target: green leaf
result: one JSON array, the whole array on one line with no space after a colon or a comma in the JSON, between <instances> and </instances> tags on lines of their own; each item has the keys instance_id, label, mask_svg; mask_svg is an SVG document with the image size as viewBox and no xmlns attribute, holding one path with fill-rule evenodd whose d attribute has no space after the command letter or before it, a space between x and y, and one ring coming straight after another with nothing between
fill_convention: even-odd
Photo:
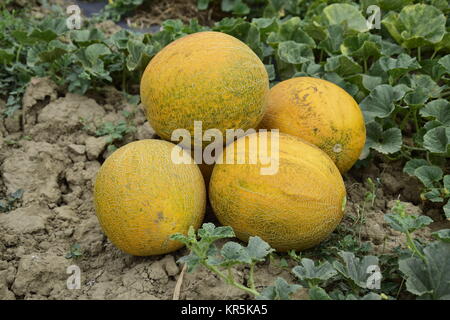
<instances>
[{"instance_id":1,"label":"green leaf","mask_svg":"<svg viewBox=\"0 0 450 320\"><path fill-rule=\"evenodd\" d=\"M327 25L341 25L345 24L349 29L359 32L364 32L368 31L367 21L361 13L355 6L348 4L342 3L344 4L332 4L323 9L322 15Z\"/></svg>"},{"instance_id":2,"label":"green leaf","mask_svg":"<svg viewBox=\"0 0 450 320\"><path fill-rule=\"evenodd\" d=\"M12 49L0 49L0 64L5 64L5 65L10 63L14 60L15 56Z\"/></svg>"},{"instance_id":3,"label":"green leaf","mask_svg":"<svg viewBox=\"0 0 450 320\"><path fill-rule=\"evenodd\" d=\"M280 43L277 52L281 60L287 63L292 64L301 64L310 61L314 61L314 55L311 49L308 45L294 42L295 41L286 41Z\"/></svg>"},{"instance_id":4,"label":"green leaf","mask_svg":"<svg viewBox=\"0 0 450 320\"><path fill-rule=\"evenodd\" d=\"M232 12L233 14L240 15L245 15L249 13L250 12L250 8L244 3L240 0L222 0L221 5L221 7L222 11L227 12Z\"/></svg>"},{"instance_id":5,"label":"green leaf","mask_svg":"<svg viewBox=\"0 0 450 320\"><path fill-rule=\"evenodd\" d=\"M441 99L437 99L426 104L424 108L422 108L419 112L422 117L434 119L441 123L442 125L446 126L450 126L450 104L447 100Z\"/></svg>"},{"instance_id":6,"label":"green leaf","mask_svg":"<svg viewBox=\"0 0 450 320\"><path fill-rule=\"evenodd\" d=\"M440 96L441 95L442 87L439 86L429 75L421 74L414 74L410 77L406 78L406 84L417 91L418 89L422 89L424 91L424 95L427 97L432 98L436 98Z\"/></svg>"},{"instance_id":7,"label":"green leaf","mask_svg":"<svg viewBox=\"0 0 450 320\"><path fill-rule=\"evenodd\" d=\"M369 33L360 33L356 35L348 37L345 39L340 47L341 51L344 55L349 55L353 57L361 58L365 60L371 57L378 58L381 54L381 37L373 35Z\"/></svg>"},{"instance_id":8,"label":"green leaf","mask_svg":"<svg viewBox=\"0 0 450 320\"><path fill-rule=\"evenodd\" d=\"M91 44L100 42L104 40L105 40L105 36L101 30L97 29L85 29L83 30L74 30L70 32L70 37L72 41L79 44L83 46L87 46Z\"/></svg>"},{"instance_id":9,"label":"green leaf","mask_svg":"<svg viewBox=\"0 0 450 320\"><path fill-rule=\"evenodd\" d=\"M396 99L396 93L391 85L383 84L374 88L372 92L360 103L360 107L363 112L366 123L372 122L377 118L386 118L394 111L395 107L394 102Z\"/></svg>"},{"instance_id":10,"label":"green leaf","mask_svg":"<svg viewBox=\"0 0 450 320\"><path fill-rule=\"evenodd\" d=\"M380 72L386 72L391 78L391 79L395 80L399 78L407 73L411 71L416 70L421 68L420 64L417 61L415 57L414 58L402 52L397 58L386 57L382 57L375 63L371 69L371 73L375 75Z\"/></svg>"},{"instance_id":11,"label":"green leaf","mask_svg":"<svg viewBox=\"0 0 450 320\"><path fill-rule=\"evenodd\" d=\"M428 97L427 93L429 92L427 89L423 88L416 88L416 89L410 92L406 93L404 99L405 103L409 106L414 106L416 107L424 105L428 99Z\"/></svg>"},{"instance_id":12,"label":"green leaf","mask_svg":"<svg viewBox=\"0 0 450 320\"><path fill-rule=\"evenodd\" d=\"M403 259L399 261L399 269L406 277L406 287L408 291L424 299L443 300L450 300L450 263L450 243L438 241L432 243L423 249L425 260L414 257Z\"/></svg>"},{"instance_id":13,"label":"green leaf","mask_svg":"<svg viewBox=\"0 0 450 320\"><path fill-rule=\"evenodd\" d=\"M432 202L443 202L444 200L441 195L441 192L439 188L432 188L428 191L426 192L421 195L422 196L427 200L431 201Z\"/></svg>"},{"instance_id":14,"label":"green leaf","mask_svg":"<svg viewBox=\"0 0 450 320\"><path fill-rule=\"evenodd\" d=\"M446 188L450 193L450 175L445 175L443 179L444 188Z\"/></svg>"},{"instance_id":15,"label":"green leaf","mask_svg":"<svg viewBox=\"0 0 450 320\"><path fill-rule=\"evenodd\" d=\"M249 238L249 239L247 247L245 249L252 262L263 262L265 259L270 253L275 251L276 250L272 249L268 243L264 241L260 238L256 236L253 236Z\"/></svg>"},{"instance_id":16,"label":"green leaf","mask_svg":"<svg viewBox=\"0 0 450 320\"><path fill-rule=\"evenodd\" d=\"M404 215L397 213L389 213L384 215L384 219L389 225L392 228L403 233L408 233L413 232L426 226L433 222L433 221L430 217L422 215L417 216L404 214Z\"/></svg>"},{"instance_id":17,"label":"green leaf","mask_svg":"<svg viewBox=\"0 0 450 320\"><path fill-rule=\"evenodd\" d=\"M301 259L301 264L293 268L292 271L300 280L306 281L310 281L314 285L316 285L327 280L331 278L337 274L336 270L333 267L329 262L325 262L316 266L313 260L306 258Z\"/></svg>"},{"instance_id":18,"label":"green leaf","mask_svg":"<svg viewBox=\"0 0 450 320\"><path fill-rule=\"evenodd\" d=\"M443 207L444 212L447 220L450 220L450 199Z\"/></svg>"},{"instance_id":19,"label":"green leaf","mask_svg":"<svg viewBox=\"0 0 450 320\"><path fill-rule=\"evenodd\" d=\"M197 8L200 10L206 10L208 8L209 4L209 2L212 0L197 0Z\"/></svg>"},{"instance_id":20,"label":"green leaf","mask_svg":"<svg viewBox=\"0 0 450 320\"><path fill-rule=\"evenodd\" d=\"M449 153L450 135L450 127L439 126L430 130L425 134L423 138L424 142L423 144L426 149L434 153L447 154Z\"/></svg>"},{"instance_id":21,"label":"green leaf","mask_svg":"<svg viewBox=\"0 0 450 320\"><path fill-rule=\"evenodd\" d=\"M232 228L228 226L217 227L216 228L214 224L210 223L204 223L200 229L198 231L198 235L204 240L211 242L215 241L219 239L230 238L235 237L235 234Z\"/></svg>"},{"instance_id":22,"label":"green leaf","mask_svg":"<svg viewBox=\"0 0 450 320\"><path fill-rule=\"evenodd\" d=\"M382 78L377 76L373 76L365 74L358 74L348 78L349 81L358 85L360 89L364 89L370 92L370 91L374 90L374 88L382 84Z\"/></svg>"},{"instance_id":23,"label":"green leaf","mask_svg":"<svg viewBox=\"0 0 450 320\"><path fill-rule=\"evenodd\" d=\"M256 297L259 300L289 300L291 295L297 291L302 286L294 284L288 284L282 277L277 277L274 285L267 287L262 291L261 296Z\"/></svg>"},{"instance_id":24,"label":"green leaf","mask_svg":"<svg viewBox=\"0 0 450 320\"><path fill-rule=\"evenodd\" d=\"M24 193L24 190L22 189L17 189L16 191L10 194L10 196L13 201L20 200L22 197Z\"/></svg>"},{"instance_id":25,"label":"green leaf","mask_svg":"<svg viewBox=\"0 0 450 320\"><path fill-rule=\"evenodd\" d=\"M383 25L387 28L392 37L403 46L407 48L415 48L426 45L439 43L443 38L445 31L446 18L440 10L432 6L424 4L417 4L404 7L399 14L391 12L382 21Z\"/></svg>"},{"instance_id":26,"label":"green leaf","mask_svg":"<svg viewBox=\"0 0 450 320\"><path fill-rule=\"evenodd\" d=\"M234 265L241 264L250 264L252 261L247 251L243 246L235 242L229 242L225 243L220 252L222 257L208 257L208 263L212 265L216 265L224 267L230 267Z\"/></svg>"},{"instance_id":27,"label":"green leaf","mask_svg":"<svg viewBox=\"0 0 450 320\"><path fill-rule=\"evenodd\" d=\"M127 47L129 54L127 58L127 68L129 71L133 71L137 69L143 69L147 65L150 60L152 56L156 54L156 51L154 47L150 45L146 45L140 41L134 40L128 40Z\"/></svg>"},{"instance_id":28,"label":"green leaf","mask_svg":"<svg viewBox=\"0 0 450 320\"><path fill-rule=\"evenodd\" d=\"M438 60L438 64L442 66L446 71L446 73L450 74L450 54L447 55L443 57Z\"/></svg>"},{"instance_id":29,"label":"green leaf","mask_svg":"<svg viewBox=\"0 0 450 320\"><path fill-rule=\"evenodd\" d=\"M344 40L344 28L339 25L332 25L327 27L326 32L326 38L319 43L317 47L323 50L330 56L337 55L341 53L341 45Z\"/></svg>"},{"instance_id":30,"label":"green leaf","mask_svg":"<svg viewBox=\"0 0 450 320\"><path fill-rule=\"evenodd\" d=\"M317 286L314 286L308 290L308 292L310 300L332 300L330 296L327 294L325 290Z\"/></svg>"},{"instance_id":31,"label":"green leaf","mask_svg":"<svg viewBox=\"0 0 450 320\"><path fill-rule=\"evenodd\" d=\"M56 39L58 35L53 31L51 30L46 30L42 31L37 29L35 29L27 36L31 39L39 41L49 42Z\"/></svg>"},{"instance_id":32,"label":"green leaf","mask_svg":"<svg viewBox=\"0 0 450 320\"><path fill-rule=\"evenodd\" d=\"M438 231L432 233L432 235L441 241L448 243L450 243L450 229L442 229Z\"/></svg>"},{"instance_id":33,"label":"green leaf","mask_svg":"<svg viewBox=\"0 0 450 320\"><path fill-rule=\"evenodd\" d=\"M404 172L411 176L415 176L415 173L414 173L416 169L422 166L427 166L428 164L428 162L426 160L422 159L412 159L408 161L407 161L403 169L403 173Z\"/></svg>"},{"instance_id":34,"label":"green leaf","mask_svg":"<svg viewBox=\"0 0 450 320\"><path fill-rule=\"evenodd\" d=\"M376 293L371 292L365 295L361 298L358 300L382 300L381 295L380 295Z\"/></svg>"},{"instance_id":35,"label":"green leaf","mask_svg":"<svg viewBox=\"0 0 450 320\"><path fill-rule=\"evenodd\" d=\"M365 148L371 148L381 153L386 154L391 154L400 151L402 144L402 136L400 128L391 128L383 131L382 126L378 123L372 122L366 125L367 136Z\"/></svg>"},{"instance_id":36,"label":"green leaf","mask_svg":"<svg viewBox=\"0 0 450 320\"><path fill-rule=\"evenodd\" d=\"M355 257L354 253L350 252L341 251L337 254L343 259L344 264L336 260L333 264L335 269L344 277L351 281L356 285L362 288L367 288L367 281L370 275L370 267L374 266L378 266L379 262L377 257L373 256L364 256L362 259Z\"/></svg>"},{"instance_id":37,"label":"green leaf","mask_svg":"<svg viewBox=\"0 0 450 320\"><path fill-rule=\"evenodd\" d=\"M177 260L177 263L182 264L186 264L187 268L187 272L193 272L200 264L200 258L194 253L192 251L189 255L181 257L181 258Z\"/></svg>"},{"instance_id":38,"label":"green leaf","mask_svg":"<svg viewBox=\"0 0 450 320\"><path fill-rule=\"evenodd\" d=\"M351 75L363 72L362 67L357 63L349 56L340 55L338 56L329 57L326 62L324 67L325 71L330 72L335 72L341 76L345 77Z\"/></svg>"},{"instance_id":39,"label":"green leaf","mask_svg":"<svg viewBox=\"0 0 450 320\"><path fill-rule=\"evenodd\" d=\"M435 183L439 182L442 178L443 176L443 172L441 168L436 166L425 165L415 169L414 174L426 187L433 187Z\"/></svg>"},{"instance_id":40,"label":"green leaf","mask_svg":"<svg viewBox=\"0 0 450 320\"><path fill-rule=\"evenodd\" d=\"M299 17L294 17L285 21L279 25L277 32L271 32L267 39L267 44L274 45L286 41L292 41L305 44L311 47L315 47L315 42L303 29L301 25L301 21Z\"/></svg>"}]
</instances>

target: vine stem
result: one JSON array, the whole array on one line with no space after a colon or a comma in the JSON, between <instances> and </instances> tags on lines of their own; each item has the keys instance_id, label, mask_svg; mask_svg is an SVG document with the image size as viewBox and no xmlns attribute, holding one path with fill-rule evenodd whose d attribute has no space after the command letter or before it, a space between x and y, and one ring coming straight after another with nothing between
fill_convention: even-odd
<instances>
[{"instance_id":1,"label":"vine stem","mask_svg":"<svg viewBox=\"0 0 450 320\"><path fill-rule=\"evenodd\" d=\"M217 268L217 267L209 265L204 261L202 261L202 266L203 264L206 268L215 273L220 277L227 283L255 296L255 297L260 296L260 293L254 289L253 288L249 288L235 281L232 277L233 276L228 276Z\"/></svg>"},{"instance_id":2,"label":"vine stem","mask_svg":"<svg viewBox=\"0 0 450 320\"><path fill-rule=\"evenodd\" d=\"M424 255L419 251L412 238L410 233L408 231L406 234L408 247L418 256L424 261L426 261L426 259Z\"/></svg>"},{"instance_id":3,"label":"vine stem","mask_svg":"<svg viewBox=\"0 0 450 320\"><path fill-rule=\"evenodd\" d=\"M422 151L426 152L427 150L428 149L417 147L415 147L404 144L403 147L405 147L407 149L417 151Z\"/></svg>"},{"instance_id":4,"label":"vine stem","mask_svg":"<svg viewBox=\"0 0 450 320\"><path fill-rule=\"evenodd\" d=\"M434 51L430 58L432 60L435 56L437 54L438 50L434 50Z\"/></svg>"},{"instance_id":5,"label":"vine stem","mask_svg":"<svg viewBox=\"0 0 450 320\"><path fill-rule=\"evenodd\" d=\"M249 283L250 289L257 291L256 290L254 280L254 269L255 265L253 262L250 266L249 275Z\"/></svg>"},{"instance_id":6,"label":"vine stem","mask_svg":"<svg viewBox=\"0 0 450 320\"><path fill-rule=\"evenodd\" d=\"M403 130L405 126L408 121L411 114L411 110L409 110L405 117L403 119L401 123L400 124L400 128L403 132Z\"/></svg>"}]
</instances>

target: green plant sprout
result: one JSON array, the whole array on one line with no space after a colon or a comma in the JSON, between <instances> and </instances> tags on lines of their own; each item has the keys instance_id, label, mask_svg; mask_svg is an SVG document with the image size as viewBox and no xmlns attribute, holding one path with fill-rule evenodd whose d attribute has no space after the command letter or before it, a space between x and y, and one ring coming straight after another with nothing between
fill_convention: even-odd
<instances>
[{"instance_id":1,"label":"green plant sprout","mask_svg":"<svg viewBox=\"0 0 450 320\"><path fill-rule=\"evenodd\" d=\"M24 193L24 189L19 189L14 192L7 195L5 199L0 200L0 212L7 212L12 210L15 208L22 197Z\"/></svg>"},{"instance_id":2,"label":"green plant sprout","mask_svg":"<svg viewBox=\"0 0 450 320\"><path fill-rule=\"evenodd\" d=\"M231 238L235 237L234 232L230 226L220 227L216 227L211 223L204 223L196 234L193 227L191 226L187 235L177 234L170 236L171 240L176 240L184 243L190 251L189 255L183 257L178 260L178 263L185 263L187 267L187 271L192 272L200 264L218 276L226 283L240 289L258 299L287 299L301 286L288 284L284 279L280 278L276 280L274 285L266 288L261 292L257 290L254 279L254 272L256 264L265 261L267 257L274 251L265 241L258 237L250 237L247 247L243 247L241 244L232 241L226 242L220 249L213 243L220 239ZM232 270L232 267L238 265L245 265L249 267L248 278L247 284L242 284L235 280Z\"/></svg>"},{"instance_id":3,"label":"green plant sprout","mask_svg":"<svg viewBox=\"0 0 450 320\"><path fill-rule=\"evenodd\" d=\"M83 252L81 248L80 244L76 243L72 245L71 246L68 253L65 256L66 259L72 259L72 258L76 259L80 258L83 254Z\"/></svg>"}]
</instances>

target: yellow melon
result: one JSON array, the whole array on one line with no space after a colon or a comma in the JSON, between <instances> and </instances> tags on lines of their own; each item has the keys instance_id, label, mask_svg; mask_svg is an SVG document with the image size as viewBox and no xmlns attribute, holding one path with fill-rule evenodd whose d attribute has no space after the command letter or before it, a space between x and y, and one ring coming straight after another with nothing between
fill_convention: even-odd
<instances>
[{"instance_id":1,"label":"yellow melon","mask_svg":"<svg viewBox=\"0 0 450 320\"><path fill-rule=\"evenodd\" d=\"M366 132L362 113L356 101L344 90L338 86L328 81L309 77L299 77L280 82L270 90L267 110L260 125L261 128L278 129L282 132L297 136L317 146L326 152L336 164L341 173L348 171L358 159L365 144Z\"/></svg>"},{"instance_id":2,"label":"yellow melon","mask_svg":"<svg viewBox=\"0 0 450 320\"><path fill-rule=\"evenodd\" d=\"M160 140L149 139L130 143L116 150L102 165L96 177L94 189L94 200L97 217L104 232L111 242L120 249L127 253L138 256L165 254L183 247L180 242L169 240L169 236L176 233L182 233L186 234L190 226L199 227L204 217L206 198L205 186L201 172L196 164L175 164L171 159L171 154L174 144Z\"/></svg>"},{"instance_id":3,"label":"yellow melon","mask_svg":"<svg viewBox=\"0 0 450 320\"><path fill-rule=\"evenodd\" d=\"M210 183L209 196L212 207L219 221L234 228L237 236L245 242L251 236L259 236L279 251L302 250L315 246L326 238L336 227L343 217L346 195L344 183L339 171L333 162L323 151L311 144L291 135L280 133L279 138L278 171L273 175L261 175L261 168L269 166L267 163L259 160L251 165L250 158L263 159L259 156L263 151L250 147L256 143L260 144L262 139L261 133L255 133L241 138L227 146L224 153L234 155L234 164L228 164L226 159L214 166ZM268 159L277 160L276 152L268 152ZM244 148L236 147L244 138L246 143ZM235 160L240 158L246 160L241 164L237 164ZM274 142L269 140L267 144L269 151Z\"/></svg>"},{"instance_id":4,"label":"yellow melon","mask_svg":"<svg viewBox=\"0 0 450 320\"><path fill-rule=\"evenodd\" d=\"M238 39L223 33L207 31L188 35L173 42L160 51L149 63L141 79L140 94L149 122L159 136L166 140L171 140L172 131L179 128L189 130L192 138L194 137L194 121L202 121L202 131L213 128L218 129L223 133L228 129L241 129L245 130L257 126L263 116L266 107L269 88L268 74L263 64L255 53L246 45Z\"/></svg>"}]
</instances>

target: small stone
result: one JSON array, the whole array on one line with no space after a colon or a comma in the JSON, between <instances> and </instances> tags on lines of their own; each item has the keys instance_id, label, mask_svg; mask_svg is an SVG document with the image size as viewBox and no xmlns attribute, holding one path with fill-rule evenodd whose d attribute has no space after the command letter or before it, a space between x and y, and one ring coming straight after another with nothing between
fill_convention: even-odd
<instances>
[{"instance_id":1,"label":"small stone","mask_svg":"<svg viewBox=\"0 0 450 320\"><path fill-rule=\"evenodd\" d=\"M70 144L68 147L70 151L71 151L78 155L84 155L86 150L86 147L84 145Z\"/></svg>"},{"instance_id":2,"label":"small stone","mask_svg":"<svg viewBox=\"0 0 450 320\"><path fill-rule=\"evenodd\" d=\"M4 270L8 268L8 262L6 261L0 260L0 270Z\"/></svg>"},{"instance_id":3,"label":"small stone","mask_svg":"<svg viewBox=\"0 0 450 320\"><path fill-rule=\"evenodd\" d=\"M31 205L33 206L23 208L19 208L13 211L8 214L0 216L0 225L2 225L9 229L13 230L14 232L23 234L28 233L33 233L45 230L45 224L47 217L52 214L48 209L40 207L36 205Z\"/></svg>"},{"instance_id":4,"label":"small stone","mask_svg":"<svg viewBox=\"0 0 450 320\"><path fill-rule=\"evenodd\" d=\"M179 268L175 262L175 260L173 256L171 255L166 255L161 261L161 262L163 265L163 267L168 275L170 276L174 276L178 274L179 272Z\"/></svg>"},{"instance_id":5,"label":"small stone","mask_svg":"<svg viewBox=\"0 0 450 320\"><path fill-rule=\"evenodd\" d=\"M63 284L67 279L66 268L72 262L63 257L52 254L39 254L35 253L24 256L20 259L16 276L12 288L13 292L17 295L22 296L30 292L42 295L49 295L55 286L63 281Z\"/></svg>"},{"instance_id":6,"label":"small stone","mask_svg":"<svg viewBox=\"0 0 450 320\"><path fill-rule=\"evenodd\" d=\"M381 180L384 186L386 187L387 191L393 195L398 195L403 186L401 181L389 173L386 172L381 174Z\"/></svg>"},{"instance_id":7,"label":"small stone","mask_svg":"<svg viewBox=\"0 0 450 320\"><path fill-rule=\"evenodd\" d=\"M141 140L146 139L151 139L155 137L155 132L148 122L145 122L143 125L138 127L136 133L137 139Z\"/></svg>"},{"instance_id":8,"label":"small stone","mask_svg":"<svg viewBox=\"0 0 450 320\"><path fill-rule=\"evenodd\" d=\"M44 250L48 250L51 246L51 245L48 241L44 241L40 243L39 246L41 248Z\"/></svg>"},{"instance_id":9,"label":"small stone","mask_svg":"<svg viewBox=\"0 0 450 320\"><path fill-rule=\"evenodd\" d=\"M167 275L163 268L163 265L161 261L155 261L148 267L147 271L149 278L153 280L166 280L167 282Z\"/></svg>"},{"instance_id":10,"label":"small stone","mask_svg":"<svg viewBox=\"0 0 450 320\"><path fill-rule=\"evenodd\" d=\"M6 129L9 133L15 133L20 131L21 129L21 118L20 113L16 112L14 114L4 119L4 125Z\"/></svg>"},{"instance_id":11,"label":"small stone","mask_svg":"<svg viewBox=\"0 0 450 320\"><path fill-rule=\"evenodd\" d=\"M98 158L101 153L105 150L106 146L108 143L107 137L97 137L99 138L94 137L91 137L87 138L85 143L86 145L86 153L89 160L94 160Z\"/></svg>"},{"instance_id":12,"label":"small stone","mask_svg":"<svg viewBox=\"0 0 450 320\"><path fill-rule=\"evenodd\" d=\"M66 220L76 222L79 220L74 210L73 210L68 206L62 206L54 209L55 213L56 213L56 217L62 219L62 220Z\"/></svg>"},{"instance_id":13,"label":"small stone","mask_svg":"<svg viewBox=\"0 0 450 320\"><path fill-rule=\"evenodd\" d=\"M73 228L69 228L65 230L64 233L65 236L68 237L72 236L74 232L74 229Z\"/></svg>"}]
</instances>

